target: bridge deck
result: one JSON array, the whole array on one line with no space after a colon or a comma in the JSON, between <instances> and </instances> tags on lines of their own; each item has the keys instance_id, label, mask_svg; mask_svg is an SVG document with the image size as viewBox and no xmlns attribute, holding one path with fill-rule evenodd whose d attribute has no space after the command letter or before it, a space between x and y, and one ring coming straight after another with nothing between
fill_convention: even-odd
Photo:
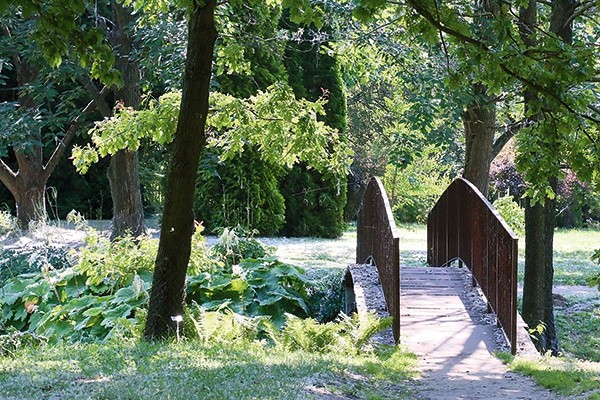
<instances>
[{"instance_id":1,"label":"bridge deck","mask_svg":"<svg viewBox=\"0 0 600 400\"><path fill-rule=\"evenodd\" d=\"M486 314L486 307L476 291L472 289L470 276L462 268L419 268L401 267L401 342L418 356L426 390L424 394L431 399L458 399L462 398L475 399L554 399L553 395L537 387L529 380L507 371L505 366L490 353L499 349L497 330L492 316ZM466 390L468 397L464 396Z\"/></svg>"}]
</instances>

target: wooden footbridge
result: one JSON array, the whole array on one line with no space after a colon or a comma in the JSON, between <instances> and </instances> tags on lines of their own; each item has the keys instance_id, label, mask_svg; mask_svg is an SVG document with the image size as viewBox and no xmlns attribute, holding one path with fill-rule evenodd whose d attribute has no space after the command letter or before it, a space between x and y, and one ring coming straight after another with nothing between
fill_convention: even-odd
<instances>
[{"instance_id":1,"label":"wooden footbridge","mask_svg":"<svg viewBox=\"0 0 600 400\"><path fill-rule=\"evenodd\" d=\"M423 341L434 347L442 347L454 340L463 340L463 347L468 345L469 338L460 338L467 331L473 333L478 325L465 309L465 291L464 274L459 268L448 268L452 263L465 267L471 272L470 284L479 287L485 298L489 312L495 313L497 324L502 330L513 354L517 351L517 281L518 239L491 205L469 181L461 178L456 179L443 194L428 216L428 239L427 258L430 268L400 268L400 253L401 245L384 188L379 179L373 178L366 189L359 217L357 232L357 264L374 263L378 271L389 314L394 318L393 333L396 342L419 326L425 326L429 337L408 338L408 340ZM481 335L493 335L481 331Z\"/></svg>"}]
</instances>

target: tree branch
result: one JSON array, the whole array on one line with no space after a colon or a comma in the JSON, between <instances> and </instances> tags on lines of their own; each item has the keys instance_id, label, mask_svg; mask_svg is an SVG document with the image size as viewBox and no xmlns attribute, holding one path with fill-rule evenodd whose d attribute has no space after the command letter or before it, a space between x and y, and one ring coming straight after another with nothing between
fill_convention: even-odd
<instances>
[{"instance_id":1,"label":"tree branch","mask_svg":"<svg viewBox=\"0 0 600 400\"><path fill-rule=\"evenodd\" d=\"M103 117L107 118L112 116L112 108L108 104L104 98L108 88L104 87L100 92L94 83L89 76L85 75L80 77L79 80L86 90L89 92L96 104L95 106Z\"/></svg>"},{"instance_id":2,"label":"tree branch","mask_svg":"<svg viewBox=\"0 0 600 400\"><path fill-rule=\"evenodd\" d=\"M0 159L0 180L9 190L12 194L16 190L15 186L17 175L4 161Z\"/></svg>"},{"instance_id":3,"label":"tree branch","mask_svg":"<svg viewBox=\"0 0 600 400\"><path fill-rule=\"evenodd\" d=\"M516 134L524 125L521 121L517 123L513 123L507 126L507 128L494 142L492 146L492 160L501 152L504 147Z\"/></svg>"},{"instance_id":4,"label":"tree branch","mask_svg":"<svg viewBox=\"0 0 600 400\"><path fill-rule=\"evenodd\" d=\"M59 161L67 147L69 147L76 135L77 129L81 124L80 120L82 116L91 114L98 106L98 101L94 97L86 106L78 116L74 119L62 140L57 145L53 153L44 167L44 175L46 178L50 176L58 164ZM105 86L101 91L97 92L102 103L106 104L104 97L109 90Z\"/></svg>"}]
</instances>

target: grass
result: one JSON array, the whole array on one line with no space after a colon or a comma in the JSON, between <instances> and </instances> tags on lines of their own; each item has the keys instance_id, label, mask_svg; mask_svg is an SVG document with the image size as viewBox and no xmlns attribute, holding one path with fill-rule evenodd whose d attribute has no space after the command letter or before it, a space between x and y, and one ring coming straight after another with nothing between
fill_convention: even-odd
<instances>
[{"instance_id":1,"label":"grass","mask_svg":"<svg viewBox=\"0 0 600 400\"><path fill-rule=\"evenodd\" d=\"M176 343L149 343L130 340L101 344L84 344L49 346L37 349L25 348L18 351L14 357L0 357L0 399L32 399L49 398L72 399L88 398L94 399L310 399L329 394L364 399L413 398L412 381L414 374L415 357L398 349L384 348L375 353L356 356L345 354L312 354L298 351L292 352L258 343L220 343L205 345L195 341Z\"/></svg>"},{"instance_id":2,"label":"grass","mask_svg":"<svg viewBox=\"0 0 600 400\"><path fill-rule=\"evenodd\" d=\"M600 229L556 229L554 236L554 281L555 285L587 285L586 279L599 271L599 266L591 260L592 253L600 247ZM523 276L525 240L521 238L519 241L519 279L522 283Z\"/></svg>"},{"instance_id":3,"label":"grass","mask_svg":"<svg viewBox=\"0 0 600 400\"><path fill-rule=\"evenodd\" d=\"M557 329L559 336L559 342L563 351L571 356L584 360L600 363L600 299L596 299L588 302L570 304L566 309L557 309L556 318Z\"/></svg>"},{"instance_id":4,"label":"grass","mask_svg":"<svg viewBox=\"0 0 600 400\"><path fill-rule=\"evenodd\" d=\"M537 359L532 359L520 357L513 357L508 354L503 354L498 356L508 364L509 368L514 371L533 378L540 385L564 396L583 395L580 399L596 400L600 400L600 364L585 362L571 358L557 357L544 357Z\"/></svg>"}]
</instances>

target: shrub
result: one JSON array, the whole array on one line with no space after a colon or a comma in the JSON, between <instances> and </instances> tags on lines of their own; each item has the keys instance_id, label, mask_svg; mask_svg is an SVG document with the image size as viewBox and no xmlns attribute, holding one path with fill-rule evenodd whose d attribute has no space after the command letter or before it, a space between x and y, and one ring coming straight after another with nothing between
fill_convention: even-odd
<instances>
[{"instance_id":1,"label":"shrub","mask_svg":"<svg viewBox=\"0 0 600 400\"><path fill-rule=\"evenodd\" d=\"M203 221L210 232L216 232L220 228L236 226L241 226L249 230L256 230L263 235L276 235L284 224L285 214L284 200L278 188L278 179L282 171L280 167L268 164L261 160L257 150L247 147L238 157L225 161L220 160L220 156L212 150L206 150L201 161L197 186L197 196L195 202L195 212L198 218Z\"/></svg>"},{"instance_id":2,"label":"shrub","mask_svg":"<svg viewBox=\"0 0 600 400\"><path fill-rule=\"evenodd\" d=\"M493 206L499 213L512 230L518 235L522 237L525 235L525 224L524 209L515 202L511 196L504 196L494 201Z\"/></svg>"},{"instance_id":3,"label":"shrub","mask_svg":"<svg viewBox=\"0 0 600 400\"><path fill-rule=\"evenodd\" d=\"M140 327L145 317L143 310L147 305L157 245L156 240L146 237L136 239L125 237L113 242L90 229L85 240L86 244L79 251L73 266L59 269L48 267L34 273L24 274L9 279L0 291L0 302L2 309L0 325L17 330L47 337L50 342L86 340L102 340L121 335L135 335L141 331Z\"/></svg>"},{"instance_id":4,"label":"shrub","mask_svg":"<svg viewBox=\"0 0 600 400\"><path fill-rule=\"evenodd\" d=\"M248 316L269 316L278 328L284 324L286 314L292 314L304 317L308 316L308 308L306 304L307 290L310 284L303 270L297 267L282 263L272 258L242 260L239 264L233 267L231 272L223 270L211 274L203 273L188 277L187 292L187 298L189 302L194 301L207 310L214 311L229 309L236 313Z\"/></svg>"},{"instance_id":5,"label":"shrub","mask_svg":"<svg viewBox=\"0 0 600 400\"><path fill-rule=\"evenodd\" d=\"M342 285L342 280L344 272L341 270L335 270L321 276L313 280L313 284L308 290L308 297L309 313L311 317L316 319L319 323L324 323L333 321L338 317L344 306L344 289Z\"/></svg>"},{"instance_id":6,"label":"shrub","mask_svg":"<svg viewBox=\"0 0 600 400\"><path fill-rule=\"evenodd\" d=\"M15 230L16 228L16 222L14 218L9 211L1 210L0 211L0 235L4 235L9 233Z\"/></svg>"},{"instance_id":7,"label":"shrub","mask_svg":"<svg viewBox=\"0 0 600 400\"><path fill-rule=\"evenodd\" d=\"M31 246L21 247L5 247L0 250L0 282L4 282L11 277L26 273L39 272L43 270L64 268L70 266L69 251L66 247L49 244L36 244Z\"/></svg>"}]
</instances>

